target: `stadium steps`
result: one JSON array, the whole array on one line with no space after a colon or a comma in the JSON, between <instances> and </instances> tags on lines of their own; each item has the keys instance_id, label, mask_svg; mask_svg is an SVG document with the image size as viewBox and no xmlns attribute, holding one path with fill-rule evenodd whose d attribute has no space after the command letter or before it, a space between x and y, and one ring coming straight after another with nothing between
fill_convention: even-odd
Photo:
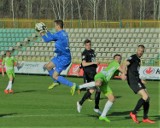
<instances>
[{"instance_id":1,"label":"stadium steps","mask_svg":"<svg viewBox=\"0 0 160 128\"><path fill-rule=\"evenodd\" d=\"M158 55L159 49L159 45L160 29L156 28L131 28L133 29L128 28L124 29L125 28L116 28L118 29L110 28L81 28L71 29L65 28L68 33L70 42L70 46L72 57L72 61L76 63L80 63L81 61L81 53L84 49L84 45L83 43L85 39L91 39L92 43L92 47L95 51L97 55L97 59L102 63L107 63L112 60L112 56L113 57L115 53L121 53L124 59L136 52L136 48L139 44L143 44L146 48L146 52L145 52L143 57L142 60L145 60L149 62L149 60L154 60ZM11 31L16 31L15 35L15 37L19 36L17 34L17 32L24 33L23 38L23 39L27 37L26 33L31 33L33 34L28 36L32 36L32 38L27 44L23 43L26 45L21 46L21 43L13 44L20 48L16 51L13 53L22 60L27 61L49 61L52 56L53 58L53 52L54 50L53 43L44 43L41 37L40 36L35 34L33 28L32 30L28 29L27 29L25 33L25 29L13 29L8 33L11 33ZM7 49L11 44L0 44L5 46L1 46ZM0 37L4 35L0 31ZM9 36L13 36L14 38L14 35L7 35L7 37ZM7 31L8 32L10 30L5 30L5 32ZM52 30L53 33L56 30ZM11 41L15 39L10 39ZM7 40L6 38L3 39ZM19 42L21 41L16 40Z\"/></svg>"},{"instance_id":2,"label":"stadium steps","mask_svg":"<svg viewBox=\"0 0 160 128\"><path fill-rule=\"evenodd\" d=\"M5 54L6 49L7 50L10 50L14 52L13 56L14 55L17 55L18 51L17 51L18 49L17 48L22 44L23 44L25 38L30 37L31 37L31 36L34 31L34 29L25 29L13 28L15 29L11 28L10 29L6 28L8 29L0 29L0 54L1 55Z\"/></svg>"}]
</instances>

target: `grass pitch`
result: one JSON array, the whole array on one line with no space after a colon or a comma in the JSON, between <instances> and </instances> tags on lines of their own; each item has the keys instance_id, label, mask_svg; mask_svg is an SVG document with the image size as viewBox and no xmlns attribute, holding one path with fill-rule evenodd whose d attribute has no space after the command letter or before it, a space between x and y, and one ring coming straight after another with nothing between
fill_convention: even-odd
<instances>
[{"instance_id":1,"label":"grass pitch","mask_svg":"<svg viewBox=\"0 0 160 128\"><path fill-rule=\"evenodd\" d=\"M158 81L148 81L146 85L151 98L149 115L151 119L155 120L157 122L154 124L146 124L142 123L138 124L133 123L129 116L129 112L133 109L139 97L133 93L125 81L115 80L111 80L109 84L113 90L114 94L117 98L115 103L109 112L108 117L111 121L111 123L108 123L98 120L98 115L93 111L94 105L94 101L90 102L86 101L83 106L82 111L80 114L76 111L76 103L83 95L84 91L79 95L71 96L70 92L70 88L63 85L57 87L52 90L47 89L52 82L49 76L43 76L21 75L17 75L13 88L16 93L7 95L3 92L8 82L8 78L5 76L4 78L0 78L0 128L49 128L47 127L54 128L160 128L160 111L159 107L160 101L160 86ZM103 109L106 99L102 93L101 95L100 106L101 110ZM79 83L83 83L82 78L71 78L70 76L69 80ZM143 111L142 108L138 114L138 119L142 120ZM91 96L94 98L94 95Z\"/></svg>"}]
</instances>

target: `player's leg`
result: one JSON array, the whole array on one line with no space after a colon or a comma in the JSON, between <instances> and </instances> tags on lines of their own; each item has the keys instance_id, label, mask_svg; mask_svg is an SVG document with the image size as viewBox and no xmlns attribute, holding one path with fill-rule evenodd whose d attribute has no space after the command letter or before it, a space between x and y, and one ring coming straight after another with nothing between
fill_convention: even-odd
<instances>
[{"instance_id":1,"label":"player's leg","mask_svg":"<svg viewBox=\"0 0 160 128\"><path fill-rule=\"evenodd\" d=\"M94 81L92 82L87 83L80 85L79 85L78 89L89 88L95 87L96 86Z\"/></svg>"},{"instance_id":2,"label":"player's leg","mask_svg":"<svg viewBox=\"0 0 160 128\"><path fill-rule=\"evenodd\" d=\"M47 70L50 76L54 82L58 82L53 78L54 69L55 65L53 62L50 62L46 64L45 67Z\"/></svg>"},{"instance_id":3,"label":"player's leg","mask_svg":"<svg viewBox=\"0 0 160 128\"><path fill-rule=\"evenodd\" d=\"M71 87L71 94L74 95L74 94L77 89L77 85L74 83L68 80L62 76L59 76L60 72L59 74L56 70L53 75L54 80L55 79L62 84L66 85L67 86Z\"/></svg>"},{"instance_id":4,"label":"player's leg","mask_svg":"<svg viewBox=\"0 0 160 128\"><path fill-rule=\"evenodd\" d=\"M94 89L96 90L95 97L95 106L94 111L99 114L101 115L102 114L100 110L99 111L99 106L100 96L101 92L99 88Z\"/></svg>"},{"instance_id":5,"label":"player's leg","mask_svg":"<svg viewBox=\"0 0 160 128\"><path fill-rule=\"evenodd\" d=\"M8 85L7 86L5 90L3 91L7 94L13 92L12 87L13 76L14 78L13 73L10 69L9 71L6 72L9 79Z\"/></svg>"},{"instance_id":6,"label":"player's leg","mask_svg":"<svg viewBox=\"0 0 160 128\"><path fill-rule=\"evenodd\" d=\"M101 90L105 95L108 99L108 100L105 105L101 115L99 118L99 120L103 120L107 122L111 122L110 121L106 116L108 112L111 108L113 104L113 103L115 100L115 98L111 89L107 84L108 84L106 81L106 84L105 82L103 86L101 86Z\"/></svg>"},{"instance_id":7,"label":"player's leg","mask_svg":"<svg viewBox=\"0 0 160 128\"><path fill-rule=\"evenodd\" d=\"M81 100L77 102L77 110L80 114L82 107L82 106L85 100L88 99L88 98L91 94L89 89L84 95L82 99ZM100 86L100 84L102 84L101 80L96 80L95 82L91 82L81 85L80 84L80 88L82 86L85 88L91 85L91 87L93 87L92 85L94 85L94 87L96 86ZM91 89L91 91L92 91L92 90Z\"/></svg>"},{"instance_id":8,"label":"player's leg","mask_svg":"<svg viewBox=\"0 0 160 128\"><path fill-rule=\"evenodd\" d=\"M142 107L146 100L148 100L149 96L148 95L145 91L146 90L142 89L138 91L138 93L141 97L138 101L132 113L135 114L136 114L141 107Z\"/></svg>"},{"instance_id":9,"label":"player's leg","mask_svg":"<svg viewBox=\"0 0 160 128\"><path fill-rule=\"evenodd\" d=\"M130 114L130 115L132 119L135 123L139 123L138 119L137 119L136 115L139 109L144 105L145 101L149 98L147 93L146 93L144 89L139 89L139 90L135 88L133 89L135 93L139 94L141 97L138 101L134 109ZM138 86L137 87L138 89Z\"/></svg>"},{"instance_id":10,"label":"player's leg","mask_svg":"<svg viewBox=\"0 0 160 128\"><path fill-rule=\"evenodd\" d=\"M85 93L80 101L77 101L77 110L80 114L82 107L83 104L89 97L90 99L91 95L94 91L94 89L87 89L86 93Z\"/></svg>"},{"instance_id":11,"label":"player's leg","mask_svg":"<svg viewBox=\"0 0 160 128\"><path fill-rule=\"evenodd\" d=\"M88 99L90 101L92 101L91 96L92 93L94 93L94 88L90 88L89 90L88 88L86 92L80 101L79 102L80 106L81 105ZM94 75L89 75L89 73L85 72L84 73L85 80L84 83L88 83L92 81L94 81ZM81 90L82 90L82 89L81 88ZM86 89L85 88L85 90L86 90Z\"/></svg>"},{"instance_id":12,"label":"player's leg","mask_svg":"<svg viewBox=\"0 0 160 128\"><path fill-rule=\"evenodd\" d=\"M142 99L144 100L143 105L143 114L144 112L143 120L141 120L145 123L155 123L155 122L149 119L148 118L149 107L149 103L150 99L148 93L146 89L143 89L139 91L138 94L141 95ZM136 108L137 106L138 106L137 104ZM139 108L137 108L137 109L138 109Z\"/></svg>"},{"instance_id":13,"label":"player's leg","mask_svg":"<svg viewBox=\"0 0 160 128\"><path fill-rule=\"evenodd\" d=\"M52 62L47 63L45 66L45 67L47 70L49 74L53 81L53 85L52 83L48 88L48 89L52 89L56 86L60 84L57 82L58 81L54 79L53 76L55 64L51 61ZM53 57L52 61L54 59Z\"/></svg>"},{"instance_id":14,"label":"player's leg","mask_svg":"<svg viewBox=\"0 0 160 128\"><path fill-rule=\"evenodd\" d=\"M86 93L85 93L80 101L77 101L77 110L80 114L82 107L83 103L90 97L92 93L89 91L92 91L88 89Z\"/></svg>"}]
</instances>

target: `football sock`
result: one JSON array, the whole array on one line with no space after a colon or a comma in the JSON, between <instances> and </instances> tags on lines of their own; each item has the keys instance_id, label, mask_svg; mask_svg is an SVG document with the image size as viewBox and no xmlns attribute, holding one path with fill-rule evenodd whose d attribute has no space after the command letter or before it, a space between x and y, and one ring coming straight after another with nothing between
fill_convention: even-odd
<instances>
[{"instance_id":1,"label":"football sock","mask_svg":"<svg viewBox=\"0 0 160 128\"><path fill-rule=\"evenodd\" d=\"M101 92L100 91L96 91L95 96L95 109L99 109L100 94Z\"/></svg>"},{"instance_id":2,"label":"football sock","mask_svg":"<svg viewBox=\"0 0 160 128\"><path fill-rule=\"evenodd\" d=\"M87 91L79 102L80 105L82 105L85 101L87 99L91 96L91 94L88 89Z\"/></svg>"},{"instance_id":3,"label":"football sock","mask_svg":"<svg viewBox=\"0 0 160 128\"><path fill-rule=\"evenodd\" d=\"M6 89L7 90L11 90L12 88L12 81L10 81L9 80L8 85Z\"/></svg>"},{"instance_id":4,"label":"football sock","mask_svg":"<svg viewBox=\"0 0 160 128\"><path fill-rule=\"evenodd\" d=\"M57 81L61 83L70 87L74 86L73 85L73 83L61 76L58 76L58 77Z\"/></svg>"},{"instance_id":5,"label":"football sock","mask_svg":"<svg viewBox=\"0 0 160 128\"><path fill-rule=\"evenodd\" d=\"M146 119L148 118L149 107L150 105L149 106L149 101L145 101L147 102L144 102L143 107L144 111L143 109L144 113L144 114L143 118Z\"/></svg>"},{"instance_id":6,"label":"football sock","mask_svg":"<svg viewBox=\"0 0 160 128\"><path fill-rule=\"evenodd\" d=\"M101 117L106 117L107 114L111 107L112 107L113 104L114 103L108 100L105 105L105 106L101 115Z\"/></svg>"},{"instance_id":7,"label":"football sock","mask_svg":"<svg viewBox=\"0 0 160 128\"><path fill-rule=\"evenodd\" d=\"M141 97L141 99L139 99L136 106L132 112L134 114L136 114L139 109L141 108L145 101L145 99L144 101Z\"/></svg>"},{"instance_id":8,"label":"football sock","mask_svg":"<svg viewBox=\"0 0 160 128\"><path fill-rule=\"evenodd\" d=\"M86 84L79 85L79 89L86 88L90 88L95 86L95 82L90 82L88 83L84 83Z\"/></svg>"},{"instance_id":9,"label":"football sock","mask_svg":"<svg viewBox=\"0 0 160 128\"><path fill-rule=\"evenodd\" d=\"M48 71L50 76L55 83L57 83L57 79L56 81L53 77L54 69Z\"/></svg>"},{"instance_id":10,"label":"football sock","mask_svg":"<svg viewBox=\"0 0 160 128\"><path fill-rule=\"evenodd\" d=\"M13 78L12 83L13 84L14 84L15 78Z\"/></svg>"}]
</instances>

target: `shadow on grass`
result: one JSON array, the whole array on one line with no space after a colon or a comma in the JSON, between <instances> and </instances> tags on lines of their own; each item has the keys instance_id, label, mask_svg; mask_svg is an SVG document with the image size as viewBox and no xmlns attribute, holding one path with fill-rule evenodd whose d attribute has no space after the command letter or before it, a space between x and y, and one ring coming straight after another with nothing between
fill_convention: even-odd
<instances>
[{"instance_id":1,"label":"shadow on grass","mask_svg":"<svg viewBox=\"0 0 160 128\"><path fill-rule=\"evenodd\" d=\"M105 97L101 97L100 100L109 100ZM116 99L118 99L122 97L123 96L115 96Z\"/></svg>"},{"instance_id":2,"label":"shadow on grass","mask_svg":"<svg viewBox=\"0 0 160 128\"><path fill-rule=\"evenodd\" d=\"M107 115L108 117L112 117L112 116L116 117L116 116L120 118L121 116L121 119L114 119L114 121L119 120L128 120L132 118L129 116L129 113L132 111L124 111L122 112L113 112ZM150 116L148 117L155 121L159 121L160 119L160 115L152 115L154 116ZM99 115L93 114L95 115L91 114L87 114L88 118L89 117L98 119L99 117ZM143 116L136 116L139 118L143 118Z\"/></svg>"},{"instance_id":3,"label":"shadow on grass","mask_svg":"<svg viewBox=\"0 0 160 128\"><path fill-rule=\"evenodd\" d=\"M27 90L23 91L20 91L14 92L14 94L19 93L26 93L35 92L37 90Z\"/></svg>"},{"instance_id":4,"label":"shadow on grass","mask_svg":"<svg viewBox=\"0 0 160 128\"><path fill-rule=\"evenodd\" d=\"M160 119L160 115L156 115L152 116L148 116L154 118L154 121L159 121Z\"/></svg>"},{"instance_id":5,"label":"shadow on grass","mask_svg":"<svg viewBox=\"0 0 160 128\"><path fill-rule=\"evenodd\" d=\"M0 118L3 117L15 115L19 114L17 113L8 113L6 114L0 114Z\"/></svg>"},{"instance_id":6,"label":"shadow on grass","mask_svg":"<svg viewBox=\"0 0 160 128\"><path fill-rule=\"evenodd\" d=\"M86 114L86 116L93 118L94 118L98 119L99 117L99 115L94 114L96 115L90 114Z\"/></svg>"}]
</instances>

